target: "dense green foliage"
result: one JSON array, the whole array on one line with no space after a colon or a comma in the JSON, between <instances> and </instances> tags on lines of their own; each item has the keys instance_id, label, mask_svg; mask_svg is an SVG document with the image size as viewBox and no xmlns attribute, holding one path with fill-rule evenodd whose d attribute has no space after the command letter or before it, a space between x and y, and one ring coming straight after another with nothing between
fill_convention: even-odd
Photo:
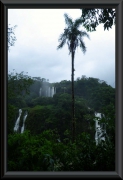
<instances>
[{"instance_id":1,"label":"dense green foliage","mask_svg":"<svg viewBox=\"0 0 123 180\"><path fill-rule=\"evenodd\" d=\"M8 116L7 127L8 134L7 143L7 170L10 171L115 171L115 89L110 86L104 81L95 78L83 76L74 80L74 74L72 77L72 84L74 84L71 89L71 81L64 80L60 82L52 83L46 82L55 87L56 87L56 94L52 97L39 96L39 90L43 83L44 78L36 77L32 78L22 72L21 74L15 73L8 74L8 105L7 118ZM115 10L111 9L101 9L100 11L97 9L84 9L82 13L82 17L74 22L74 29L72 19L65 15L66 19L66 24L70 25L71 28L65 28L63 33L60 38L61 44L57 47L61 48L65 44L66 40L69 40L68 47L71 54L72 51L72 75L74 72L74 53L77 46L79 45L84 53L86 50L83 40L81 37L86 35L88 37L87 33L78 31L77 29L81 23L88 31L96 30L96 28L100 23L104 23L104 30L111 28L115 20ZM101 118L100 123L105 123L107 135L105 141L102 140L96 147L95 138L95 112L99 112L105 115ZM74 144L72 140L72 104L71 93L73 94L75 102L75 123L76 131ZM14 35L14 30L16 26L12 27L8 27L8 49L15 44L16 38ZM18 116L18 110L22 108L22 113L20 119L19 130L14 133L14 126ZM21 129L23 122L25 112L29 112L25 122L25 131L21 134ZM79 36L79 40L75 38Z\"/></svg>"},{"instance_id":2,"label":"dense green foliage","mask_svg":"<svg viewBox=\"0 0 123 180\"><path fill-rule=\"evenodd\" d=\"M9 75L8 82L8 149L8 170L11 171L115 171L115 89L110 86L105 82L95 78L83 76L81 78L77 78L75 82L75 104L76 126L76 140L73 144L71 136L72 127L71 114L72 109L71 104L71 81L64 80L53 84L56 89L56 94L52 97L45 97L39 96L39 89L42 84L42 78L33 78L26 76L22 73L20 75L16 73L16 79ZM105 143L103 140L97 147L95 141L95 125L94 118L95 116L94 111L104 113L106 115L99 121L105 122L107 135ZM28 111L28 115L25 124L25 129L24 133L20 134L20 128L18 132L14 132L13 130L15 122L18 116L18 111L21 107L22 113L20 121L20 126L21 128L23 122L23 118L25 111ZM12 93L14 89L14 93Z\"/></svg>"},{"instance_id":3,"label":"dense green foliage","mask_svg":"<svg viewBox=\"0 0 123 180\"><path fill-rule=\"evenodd\" d=\"M13 72L9 74L8 75L8 89L7 93L8 97L8 115L7 113L8 121L8 133L12 133L13 132L14 122L15 124L15 119L18 115L18 109L20 109L22 107L27 107L27 105L24 99L24 96L28 94L29 94L29 87L33 82L33 80L28 75L24 75L24 74L22 71L20 74Z\"/></svg>"},{"instance_id":4,"label":"dense green foliage","mask_svg":"<svg viewBox=\"0 0 123 180\"><path fill-rule=\"evenodd\" d=\"M105 29L109 30L109 28L113 28L112 27L116 22L116 10L111 8L107 9L94 9L96 8L91 9L87 8L89 9L84 8L86 9L82 9L82 15L80 19L82 20L82 23L84 27L85 27L87 31L95 31L97 26L100 24L103 24L104 26L104 30L107 30Z\"/></svg>"},{"instance_id":5,"label":"dense green foliage","mask_svg":"<svg viewBox=\"0 0 123 180\"><path fill-rule=\"evenodd\" d=\"M98 146L95 146L95 142L91 138L89 134L85 133L80 134L77 138L76 143L72 143L70 140L66 142L66 138L63 142L58 142L59 135L54 131L48 130L44 131L39 135L32 136L29 131L26 131L22 134L10 134L8 137L8 170L15 171L91 171L114 171L115 161L114 162L115 154L114 147L112 143L108 142L103 144L103 147L100 143Z\"/></svg>"}]
</instances>

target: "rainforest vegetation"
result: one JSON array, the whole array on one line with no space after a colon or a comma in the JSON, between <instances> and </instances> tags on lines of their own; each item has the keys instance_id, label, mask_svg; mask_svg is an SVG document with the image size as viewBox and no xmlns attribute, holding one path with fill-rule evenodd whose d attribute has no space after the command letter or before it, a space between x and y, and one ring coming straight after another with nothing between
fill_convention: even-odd
<instances>
[{"instance_id":1,"label":"rainforest vegetation","mask_svg":"<svg viewBox=\"0 0 123 180\"><path fill-rule=\"evenodd\" d=\"M71 18L70 19L66 13L65 17L65 21L68 27L64 29L64 31L59 38L60 42L58 49L63 47L67 40L68 47L72 60L72 81L64 80L60 82L48 83L52 86L56 88L56 92L53 97L39 96L39 92L45 79L40 77L31 77L23 72L19 74L14 72L8 74L8 88L7 101L8 105L7 110L7 169L9 171L115 171L115 93L115 89L109 85L104 81L97 78L82 76L74 80L74 58L76 47L80 46L80 47L84 53L86 49L82 36L90 37L86 32L80 32L78 28L80 24L83 24L87 31L94 31L100 23L104 23L104 30L111 28L115 21L115 11L110 9L101 9L100 11L97 9L83 9L81 18L77 19L74 23ZM103 123L106 127L105 141L103 140L96 145L95 138L95 120L97 119L95 116L95 112L101 113L103 115L101 119L98 118L100 124ZM14 35L14 30L16 26L12 27L8 26L8 50L14 45L16 38ZM20 119L19 128L16 133L14 130L15 123L19 115L19 109L23 110ZM23 118L26 111L28 114L25 123L24 133L21 133L21 128L23 124ZM74 133L72 133L72 125L74 125ZM73 139L73 134L74 136L74 142ZM97 14L99 15L97 19Z\"/></svg>"},{"instance_id":2,"label":"rainforest vegetation","mask_svg":"<svg viewBox=\"0 0 123 180\"><path fill-rule=\"evenodd\" d=\"M71 113L72 109L71 102L71 81L63 80L60 82L48 83L56 88L56 94L52 97L39 96L39 90L44 80L45 79L38 77L33 78L23 73L10 73L8 76L8 122L7 126L8 136L8 171L115 171L115 89L106 83L106 82L96 78L83 76L78 78L74 81L75 93L75 106L76 132L75 141L72 143L72 128ZM96 147L95 138L95 112L99 112L105 115L100 121L104 122L106 125L106 140L100 142ZM25 129L23 133L20 133L20 129L16 132L13 131L19 112L18 114L19 109L22 109L22 114L20 120L20 127L22 126L24 112L27 111L28 115L25 122Z\"/></svg>"}]
</instances>

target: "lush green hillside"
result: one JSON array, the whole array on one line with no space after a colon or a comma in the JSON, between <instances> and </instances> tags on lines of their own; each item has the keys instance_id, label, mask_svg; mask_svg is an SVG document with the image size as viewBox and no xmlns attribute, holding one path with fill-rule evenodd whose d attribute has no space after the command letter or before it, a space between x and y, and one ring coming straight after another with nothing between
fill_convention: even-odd
<instances>
[{"instance_id":1,"label":"lush green hillside","mask_svg":"<svg viewBox=\"0 0 123 180\"><path fill-rule=\"evenodd\" d=\"M76 128L76 139L75 144L71 142L72 131L71 110L72 112L71 101L71 81L64 80L56 83L48 83L56 88L56 94L52 97L39 96L39 89L42 87L43 79L39 78L33 78L26 76L22 73L14 76L9 74L8 83L8 150L8 166L9 170L63 170L61 171L70 170L114 170L115 140L114 124L115 118L115 89L110 86L105 82L95 78L88 78L84 76L75 80L75 106ZM94 119L96 111L102 113L106 116L100 121L105 122L108 139L97 147L94 140L95 136L95 123ZM20 127L22 126L25 110L28 114L25 124L25 131L22 135L19 130L17 134L13 130L16 121L18 117L18 113L19 109L22 109L22 114L20 120ZM15 157L13 157L13 149L15 153ZM112 154L112 157L110 161L110 154ZM16 162L15 158L18 159Z\"/></svg>"}]
</instances>

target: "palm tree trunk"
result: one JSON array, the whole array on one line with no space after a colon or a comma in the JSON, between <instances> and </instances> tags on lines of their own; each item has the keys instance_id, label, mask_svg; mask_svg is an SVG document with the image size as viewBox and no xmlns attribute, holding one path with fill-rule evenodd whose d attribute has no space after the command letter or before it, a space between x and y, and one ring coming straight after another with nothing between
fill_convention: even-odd
<instances>
[{"instance_id":1,"label":"palm tree trunk","mask_svg":"<svg viewBox=\"0 0 123 180\"><path fill-rule=\"evenodd\" d=\"M75 138L75 109L74 96L74 57L75 53L73 51L72 53L72 73L71 77L72 87L72 142L74 142Z\"/></svg>"}]
</instances>

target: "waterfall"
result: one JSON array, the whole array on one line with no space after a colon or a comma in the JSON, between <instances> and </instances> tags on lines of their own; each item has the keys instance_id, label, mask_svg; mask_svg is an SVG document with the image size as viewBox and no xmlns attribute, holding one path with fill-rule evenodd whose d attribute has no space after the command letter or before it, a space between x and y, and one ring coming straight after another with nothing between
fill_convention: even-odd
<instances>
[{"instance_id":1,"label":"waterfall","mask_svg":"<svg viewBox=\"0 0 123 180\"><path fill-rule=\"evenodd\" d=\"M39 92L39 96L43 95L42 94L42 88L40 88Z\"/></svg>"},{"instance_id":2,"label":"waterfall","mask_svg":"<svg viewBox=\"0 0 123 180\"><path fill-rule=\"evenodd\" d=\"M54 94L54 87L52 87L52 98Z\"/></svg>"},{"instance_id":3,"label":"waterfall","mask_svg":"<svg viewBox=\"0 0 123 180\"><path fill-rule=\"evenodd\" d=\"M48 97L50 97L50 87L48 87Z\"/></svg>"},{"instance_id":4,"label":"waterfall","mask_svg":"<svg viewBox=\"0 0 123 180\"><path fill-rule=\"evenodd\" d=\"M104 140L105 142L105 137L103 136L106 132L106 129L103 129L103 126L100 125L98 120L96 120L95 123L95 131L96 129L95 138L96 144L97 146L100 140ZM97 118L101 119L101 113L95 113L95 117L99 117Z\"/></svg>"},{"instance_id":5,"label":"waterfall","mask_svg":"<svg viewBox=\"0 0 123 180\"><path fill-rule=\"evenodd\" d=\"M19 116L16 121L14 128L14 132L15 130L17 133L19 126L20 119L22 112L22 111L23 110L19 109Z\"/></svg>"},{"instance_id":6,"label":"waterfall","mask_svg":"<svg viewBox=\"0 0 123 180\"><path fill-rule=\"evenodd\" d=\"M21 133L23 133L24 132L25 122L26 119L28 114L27 111L26 112L23 119L23 126L21 128Z\"/></svg>"},{"instance_id":7,"label":"waterfall","mask_svg":"<svg viewBox=\"0 0 123 180\"><path fill-rule=\"evenodd\" d=\"M50 82L43 81L42 83L42 87L40 87L39 92L39 96L49 97L53 97L54 95L55 93L56 95L56 87L51 87L49 83Z\"/></svg>"}]
</instances>

